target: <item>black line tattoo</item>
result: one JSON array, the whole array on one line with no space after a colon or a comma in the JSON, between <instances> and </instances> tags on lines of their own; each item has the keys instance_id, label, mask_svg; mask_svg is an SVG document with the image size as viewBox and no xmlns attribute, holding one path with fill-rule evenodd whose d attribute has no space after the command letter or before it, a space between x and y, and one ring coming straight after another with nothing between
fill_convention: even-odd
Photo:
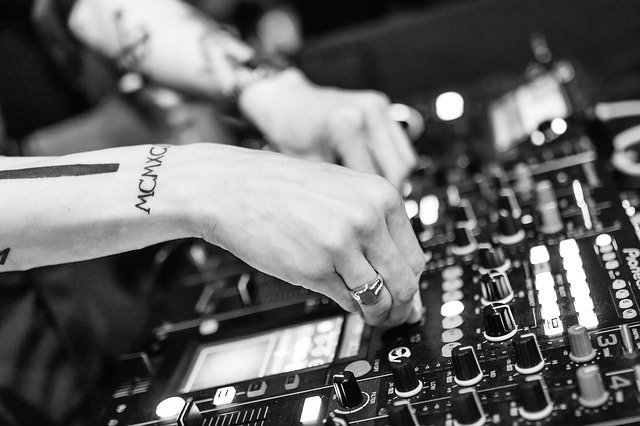
<instances>
[{"instance_id":1,"label":"black line tattoo","mask_svg":"<svg viewBox=\"0 0 640 426\"><path fill-rule=\"evenodd\" d=\"M10 251L10 248L6 248L0 252L0 265L4 265L6 261Z\"/></svg>"},{"instance_id":2,"label":"black line tattoo","mask_svg":"<svg viewBox=\"0 0 640 426\"><path fill-rule=\"evenodd\" d=\"M156 168L160 167L163 162L163 158L170 147L167 145L153 145L150 149L145 164L144 171L141 176L138 187L139 193L137 197L139 201L135 206L135 207L149 215L152 207L146 206L149 197L154 197L158 177Z\"/></svg>"},{"instance_id":3,"label":"black line tattoo","mask_svg":"<svg viewBox=\"0 0 640 426\"><path fill-rule=\"evenodd\" d=\"M11 170L0 170L0 179L27 179L50 178L72 176L79 176L100 174L113 173L119 170L119 164L115 163L109 163L105 164L79 164L52 166L37 167Z\"/></svg>"}]
</instances>

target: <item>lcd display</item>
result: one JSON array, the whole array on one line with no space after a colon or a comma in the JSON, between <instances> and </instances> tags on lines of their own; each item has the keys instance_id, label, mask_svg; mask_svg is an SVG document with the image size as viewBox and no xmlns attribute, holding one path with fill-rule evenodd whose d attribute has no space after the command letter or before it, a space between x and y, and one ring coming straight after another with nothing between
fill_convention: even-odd
<instances>
[{"instance_id":1,"label":"lcd display","mask_svg":"<svg viewBox=\"0 0 640 426\"><path fill-rule=\"evenodd\" d=\"M197 351L194 362L183 387L183 393L271 375L294 371L330 363L334 360L344 319L341 315L295 326L278 329L237 340L203 346Z\"/></svg>"}]
</instances>

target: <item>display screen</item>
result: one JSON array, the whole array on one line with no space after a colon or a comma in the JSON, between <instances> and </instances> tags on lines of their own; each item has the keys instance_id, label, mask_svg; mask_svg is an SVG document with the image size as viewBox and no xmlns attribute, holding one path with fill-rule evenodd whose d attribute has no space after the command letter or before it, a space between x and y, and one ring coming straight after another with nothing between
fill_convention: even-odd
<instances>
[{"instance_id":1,"label":"display screen","mask_svg":"<svg viewBox=\"0 0 640 426\"><path fill-rule=\"evenodd\" d=\"M333 362L336 352L344 319L342 315L312 322L274 330L246 338L199 347L182 391L188 392L256 378L319 366Z\"/></svg>"},{"instance_id":2,"label":"display screen","mask_svg":"<svg viewBox=\"0 0 640 426\"><path fill-rule=\"evenodd\" d=\"M490 105L490 118L495 144L498 151L506 151L515 142L532 133L542 122L556 118L566 118L571 112L562 87L556 78L548 74L539 77L503 97Z\"/></svg>"}]
</instances>

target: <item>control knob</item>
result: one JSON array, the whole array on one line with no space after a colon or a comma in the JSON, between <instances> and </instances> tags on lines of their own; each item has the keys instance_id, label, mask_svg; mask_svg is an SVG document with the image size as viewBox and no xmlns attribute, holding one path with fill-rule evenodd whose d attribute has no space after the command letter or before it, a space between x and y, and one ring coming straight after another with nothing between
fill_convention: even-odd
<instances>
[{"instance_id":1,"label":"control knob","mask_svg":"<svg viewBox=\"0 0 640 426\"><path fill-rule=\"evenodd\" d=\"M485 421L485 414L476 390L473 388L462 388L457 395L453 396L451 401L452 405L452 412L455 426L477 426L484 425Z\"/></svg>"},{"instance_id":2,"label":"control knob","mask_svg":"<svg viewBox=\"0 0 640 426\"><path fill-rule=\"evenodd\" d=\"M482 311L482 315L484 327L484 337L491 342L498 342L506 340L512 337L517 331L517 326L511 310L508 305L499 303L493 303L484 307Z\"/></svg>"},{"instance_id":3,"label":"control knob","mask_svg":"<svg viewBox=\"0 0 640 426\"><path fill-rule=\"evenodd\" d=\"M521 242L525 237L525 232L519 219L510 214L500 210L497 223L498 233L497 238L500 243L506 245L513 245Z\"/></svg>"},{"instance_id":4,"label":"control knob","mask_svg":"<svg viewBox=\"0 0 640 426\"><path fill-rule=\"evenodd\" d=\"M518 372L522 374L531 374L536 373L543 369L545 364L541 351L536 338L535 334L532 333L518 334L513 340L513 344L516 357L516 363L515 367Z\"/></svg>"},{"instance_id":5,"label":"control knob","mask_svg":"<svg viewBox=\"0 0 640 426\"><path fill-rule=\"evenodd\" d=\"M511 266L511 262L505 255L501 247L499 246L493 246L487 243L483 243L478 246L478 251L479 271L482 273L487 273L493 270L497 270L501 272L506 272Z\"/></svg>"},{"instance_id":6,"label":"control knob","mask_svg":"<svg viewBox=\"0 0 640 426\"><path fill-rule=\"evenodd\" d=\"M581 363L591 361L596 355L595 349L593 348L587 329L581 325L573 325L568 329L568 333L570 345L570 352L569 357L572 361Z\"/></svg>"},{"instance_id":7,"label":"control knob","mask_svg":"<svg viewBox=\"0 0 640 426\"><path fill-rule=\"evenodd\" d=\"M541 232L548 235L560 232L564 227L554 191L551 182L546 180L536 184L537 205L540 221L540 226L539 228Z\"/></svg>"},{"instance_id":8,"label":"control knob","mask_svg":"<svg viewBox=\"0 0 640 426\"><path fill-rule=\"evenodd\" d=\"M461 199L458 204L453 206L453 215L454 223L459 224L471 228L475 228L477 225L477 220L474 212L468 199Z\"/></svg>"},{"instance_id":9,"label":"control knob","mask_svg":"<svg viewBox=\"0 0 640 426\"><path fill-rule=\"evenodd\" d=\"M463 256L468 255L472 253L476 250L478 245L474 236L471 229L467 227L460 224L457 224L454 229L454 244L451 248L452 253L458 256Z\"/></svg>"},{"instance_id":10,"label":"control knob","mask_svg":"<svg viewBox=\"0 0 640 426\"><path fill-rule=\"evenodd\" d=\"M481 302L485 305L496 302L503 303L508 303L513 299L514 295L510 282L506 274L494 271L483 275L480 280L482 297L481 295Z\"/></svg>"},{"instance_id":11,"label":"control knob","mask_svg":"<svg viewBox=\"0 0 640 426\"><path fill-rule=\"evenodd\" d=\"M349 422L345 416L334 412L332 412L323 420L323 425L328 426L349 426Z\"/></svg>"},{"instance_id":12,"label":"control knob","mask_svg":"<svg viewBox=\"0 0 640 426\"><path fill-rule=\"evenodd\" d=\"M510 188L506 188L501 190L499 194L497 202L497 206L498 212L506 214L515 218L520 218L521 214L521 210L516 198L514 191Z\"/></svg>"},{"instance_id":13,"label":"control knob","mask_svg":"<svg viewBox=\"0 0 640 426\"><path fill-rule=\"evenodd\" d=\"M598 407L606 403L609 397L609 394L604 386L602 377L600 371L599 366L594 364L582 366L577 370L577 380L580 393L579 397L579 401L583 406L591 408Z\"/></svg>"},{"instance_id":14,"label":"control knob","mask_svg":"<svg viewBox=\"0 0 640 426\"><path fill-rule=\"evenodd\" d=\"M455 376L454 379L457 384L461 386L471 386L476 384L481 381L483 374L478 359L472 346L458 346L453 349L451 353Z\"/></svg>"},{"instance_id":15,"label":"control knob","mask_svg":"<svg viewBox=\"0 0 640 426\"><path fill-rule=\"evenodd\" d=\"M526 377L524 382L520 385L521 401L521 405L519 408L519 412L522 417L527 420L532 421L540 420L545 418L551 414L553 410L553 406L548 389L541 375L535 375Z\"/></svg>"},{"instance_id":16,"label":"control knob","mask_svg":"<svg viewBox=\"0 0 640 426\"><path fill-rule=\"evenodd\" d=\"M344 371L333 375L333 386L340 406L346 409L353 409L363 402L364 398L356 378L351 371Z\"/></svg>"},{"instance_id":17,"label":"control knob","mask_svg":"<svg viewBox=\"0 0 640 426\"><path fill-rule=\"evenodd\" d=\"M398 396L402 398L408 398L417 394L422 390L423 386L422 382L417 377L413 363L410 358L411 351L405 347L399 347L390 351L388 357L391 367L395 384L395 391Z\"/></svg>"},{"instance_id":18,"label":"control knob","mask_svg":"<svg viewBox=\"0 0 640 426\"><path fill-rule=\"evenodd\" d=\"M409 401L405 400L395 400L389 410L389 415L391 422L391 426L420 426L417 419L413 409Z\"/></svg>"}]
</instances>

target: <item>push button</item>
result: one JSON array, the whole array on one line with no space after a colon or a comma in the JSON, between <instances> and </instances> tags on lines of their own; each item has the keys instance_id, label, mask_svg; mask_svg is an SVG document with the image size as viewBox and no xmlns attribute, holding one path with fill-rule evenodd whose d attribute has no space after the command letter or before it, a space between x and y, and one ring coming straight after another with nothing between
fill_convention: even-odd
<instances>
[{"instance_id":1,"label":"push button","mask_svg":"<svg viewBox=\"0 0 640 426\"><path fill-rule=\"evenodd\" d=\"M265 381L258 381L250 384L247 391L247 396L250 397L256 397L264 395L266 393L267 385Z\"/></svg>"},{"instance_id":2,"label":"push button","mask_svg":"<svg viewBox=\"0 0 640 426\"><path fill-rule=\"evenodd\" d=\"M298 374L290 374L285 378L285 382L284 386L285 390L291 390L295 389L299 386L300 380L300 378Z\"/></svg>"}]
</instances>

